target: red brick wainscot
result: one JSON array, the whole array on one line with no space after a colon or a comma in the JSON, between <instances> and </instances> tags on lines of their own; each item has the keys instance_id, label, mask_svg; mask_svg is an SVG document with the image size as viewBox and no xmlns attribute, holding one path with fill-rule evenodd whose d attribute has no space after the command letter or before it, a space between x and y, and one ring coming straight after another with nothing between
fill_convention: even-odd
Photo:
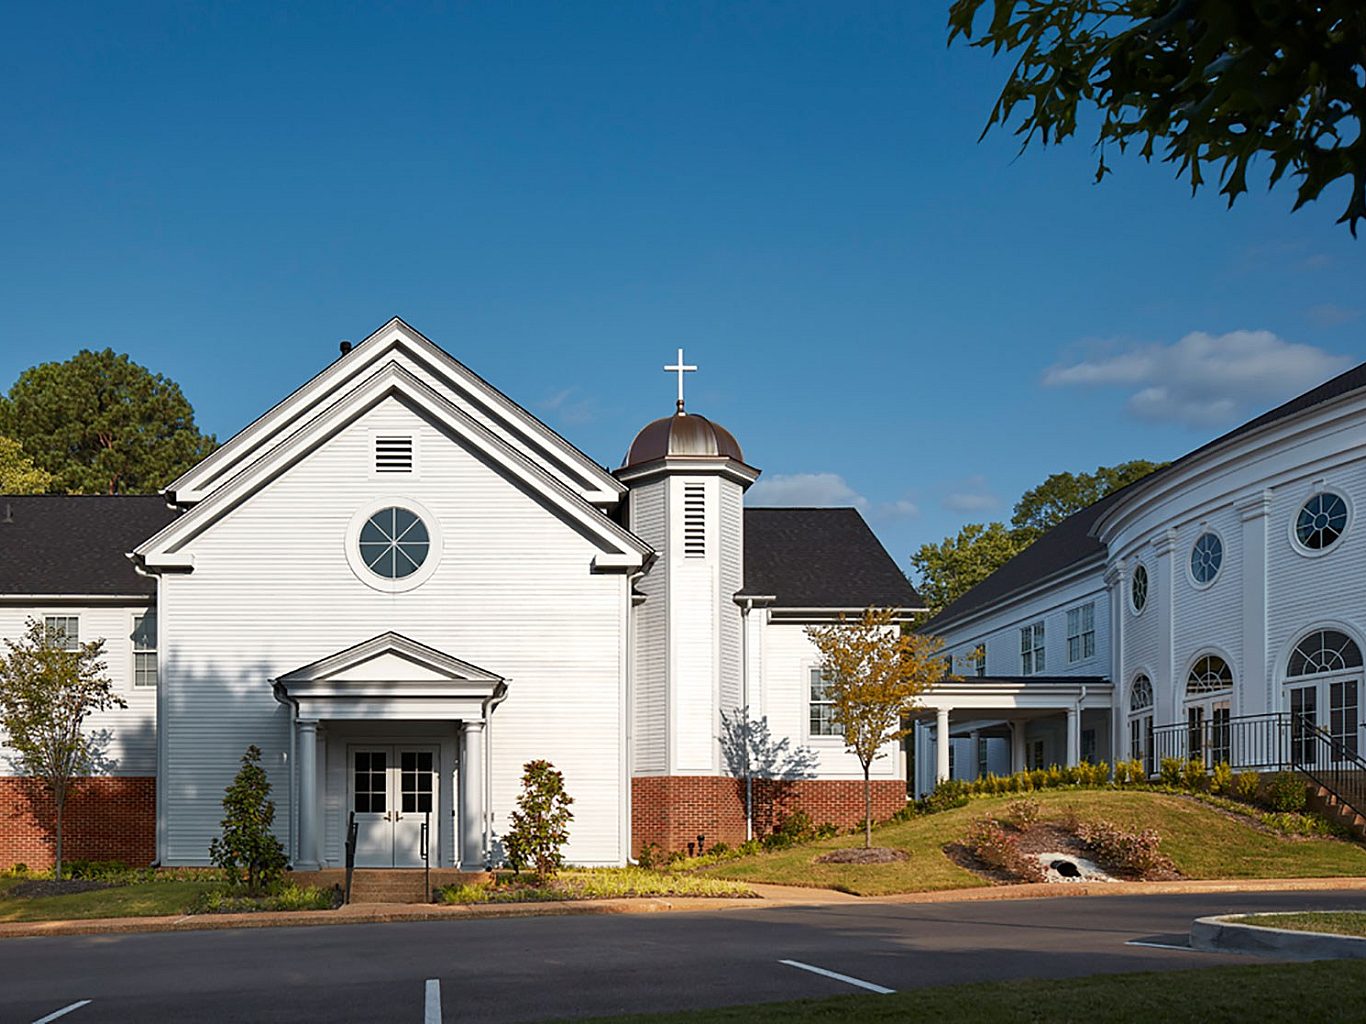
<instances>
[{"instance_id":1,"label":"red brick wainscot","mask_svg":"<svg viewBox=\"0 0 1366 1024\"><path fill-rule=\"evenodd\" d=\"M156 858L155 777L95 777L78 780L68 797L65 811L64 860L118 860L135 867L149 866ZM0 871L21 863L35 870L51 869L55 852L54 812L50 796L38 781L30 778L0 777Z\"/></svg>"},{"instance_id":2,"label":"red brick wainscot","mask_svg":"<svg viewBox=\"0 0 1366 1024\"><path fill-rule=\"evenodd\" d=\"M705 776L641 776L632 778L632 855L648 844L656 844L663 852L684 851L702 834L705 848L721 841L733 846L746 839L744 781L727 777ZM754 836L763 837L783 818L797 809L807 812L816 826L829 822L843 829L851 828L863 819L864 797L862 780L785 780L755 779L754 784ZM898 779L871 782L872 815L875 821L885 820L906 805L906 783Z\"/></svg>"}]
</instances>

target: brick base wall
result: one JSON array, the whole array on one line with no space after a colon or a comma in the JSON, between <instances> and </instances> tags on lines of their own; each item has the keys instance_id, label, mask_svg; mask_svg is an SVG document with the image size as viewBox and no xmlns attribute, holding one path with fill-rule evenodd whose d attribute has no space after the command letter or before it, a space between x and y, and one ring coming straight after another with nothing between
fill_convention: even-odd
<instances>
[{"instance_id":1,"label":"brick base wall","mask_svg":"<svg viewBox=\"0 0 1366 1024\"><path fill-rule=\"evenodd\" d=\"M651 842L667 852L686 849L703 834L706 847L720 841L733 845L746 840L745 789L743 780L710 776L633 777L632 782L632 855ZM769 833L782 818L797 810L805 811L816 825L828 823L847 829L862 821L864 810L863 780L754 780L754 785L754 833L757 838ZM906 786L903 780L873 780L871 790L873 820L884 820L906 805Z\"/></svg>"},{"instance_id":2,"label":"brick base wall","mask_svg":"<svg viewBox=\"0 0 1366 1024\"><path fill-rule=\"evenodd\" d=\"M119 860L136 867L151 865L156 857L155 777L99 777L83 779L75 785L67 800L64 825L64 858L68 860ZM20 862L35 870L51 868L55 849L54 816L51 798L37 781L28 778L0 777L0 869L7 869Z\"/></svg>"}]
</instances>

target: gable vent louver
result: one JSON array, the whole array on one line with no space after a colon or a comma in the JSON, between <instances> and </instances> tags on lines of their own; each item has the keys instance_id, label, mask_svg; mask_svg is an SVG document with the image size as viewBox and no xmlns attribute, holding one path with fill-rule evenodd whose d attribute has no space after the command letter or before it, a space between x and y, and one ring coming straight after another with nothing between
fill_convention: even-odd
<instances>
[{"instance_id":1,"label":"gable vent louver","mask_svg":"<svg viewBox=\"0 0 1366 1024\"><path fill-rule=\"evenodd\" d=\"M706 547L705 486L700 483L689 483L684 485L683 514L683 536L685 557L706 557Z\"/></svg>"},{"instance_id":2,"label":"gable vent louver","mask_svg":"<svg viewBox=\"0 0 1366 1024\"><path fill-rule=\"evenodd\" d=\"M375 438L374 463L376 473L412 473L414 466L414 445L412 436L379 436Z\"/></svg>"}]
</instances>

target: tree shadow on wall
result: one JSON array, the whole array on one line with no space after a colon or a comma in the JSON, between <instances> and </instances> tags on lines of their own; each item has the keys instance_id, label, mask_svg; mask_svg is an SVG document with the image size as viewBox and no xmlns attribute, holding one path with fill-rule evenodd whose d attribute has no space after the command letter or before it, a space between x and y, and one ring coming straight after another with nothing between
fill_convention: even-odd
<instances>
[{"instance_id":1,"label":"tree shadow on wall","mask_svg":"<svg viewBox=\"0 0 1366 1024\"><path fill-rule=\"evenodd\" d=\"M797 781L815 777L819 755L809 747L793 745L790 738L775 739L766 717L750 718L748 705L731 712L722 711L719 741L728 772L734 778L738 800L749 812L755 837L770 832L795 808L798 795Z\"/></svg>"}]
</instances>

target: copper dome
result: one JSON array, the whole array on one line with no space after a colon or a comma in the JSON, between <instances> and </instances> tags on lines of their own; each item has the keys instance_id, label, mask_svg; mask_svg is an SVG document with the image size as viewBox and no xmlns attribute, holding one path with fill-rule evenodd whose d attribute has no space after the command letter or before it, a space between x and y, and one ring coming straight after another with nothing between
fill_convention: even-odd
<instances>
[{"instance_id":1,"label":"copper dome","mask_svg":"<svg viewBox=\"0 0 1366 1024\"><path fill-rule=\"evenodd\" d=\"M678 412L671 416L655 420L644 427L637 435L630 447L623 463L623 469L667 458L708 457L728 457L740 463L744 462L742 451L734 436L726 429L700 415Z\"/></svg>"}]
</instances>

